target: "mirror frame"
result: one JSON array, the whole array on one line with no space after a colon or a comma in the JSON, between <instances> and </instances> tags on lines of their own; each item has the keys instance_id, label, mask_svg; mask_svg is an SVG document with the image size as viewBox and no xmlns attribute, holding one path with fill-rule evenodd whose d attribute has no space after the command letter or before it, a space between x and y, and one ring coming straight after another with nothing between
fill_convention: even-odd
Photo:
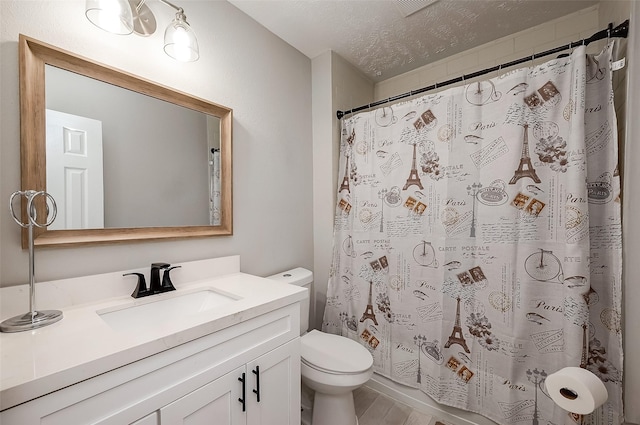
<instances>
[{"instance_id":1,"label":"mirror frame","mask_svg":"<svg viewBox=\"0 0 640 425\"><path fill-rule=\"evenodd\" d=\"M208 101L158 84L118 69L104 65L20 34L19 39L20 136L21 156L21 190L46 190L46 136L45 65L50 65L210 115L220 118L221 180L221 224L217 226L196 226L54 230L33 227L34 246L59 246L116 243L164 239L176 239L225 235L232 235L232 109ZM22 247L28 249L28 229L22 228ZM26 203L22 201L22 220L26 223Z\"/></svg>"}]
</instances>

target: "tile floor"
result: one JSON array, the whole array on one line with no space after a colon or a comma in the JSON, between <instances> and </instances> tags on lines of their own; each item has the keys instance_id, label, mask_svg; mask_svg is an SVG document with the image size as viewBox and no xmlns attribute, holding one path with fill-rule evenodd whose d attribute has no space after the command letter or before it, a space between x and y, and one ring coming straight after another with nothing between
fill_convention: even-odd
<instances>
[{"instance_id":1,"label":"tile floor","mask_svg":"<svg viewBox=\"0 0 640 425\"><path fill-rule=\"evenodd\" d=\"M436 418L418 411L387 396L365 386L354 391L354 401L356 413L360 425L450 425L448 422L440 421Z\"/></svg>"},{"instance_id":2,"label":"tile floor","mask_svg":"<svg viewBox=\"0 0 640 425\"><path fill-rule=\"evenodd\" d=\"M354 403L359 425L455 425L448 421L440 420L429 415L420 412L377 391L365 386L354 391ZM311 417L311 409L304 407L310 405L313 398L312 391L307 388L303 385L302 398L302 425L306 425L310 423Z\"/></svg>"}]
</instances>

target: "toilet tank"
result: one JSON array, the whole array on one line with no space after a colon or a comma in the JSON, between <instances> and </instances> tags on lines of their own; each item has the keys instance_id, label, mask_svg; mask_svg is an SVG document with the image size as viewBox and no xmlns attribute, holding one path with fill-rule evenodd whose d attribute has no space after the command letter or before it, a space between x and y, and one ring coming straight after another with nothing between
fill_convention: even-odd
<instances>
[{"instance_id":1,"label":"toilet tank","mask_svg":"<svg viewBox=\"0 0 640 425\"><path fill-rule=\"evenodd\" d=\"M313 273L309 270L300 267L266 277L269 279L285 283L303 287L308 289L308 297L300 303L301 308L300 315L300 335L302 335L308 331L310 320L310 310L311 288L313 280Z\"/></svg>"}]
</instances>

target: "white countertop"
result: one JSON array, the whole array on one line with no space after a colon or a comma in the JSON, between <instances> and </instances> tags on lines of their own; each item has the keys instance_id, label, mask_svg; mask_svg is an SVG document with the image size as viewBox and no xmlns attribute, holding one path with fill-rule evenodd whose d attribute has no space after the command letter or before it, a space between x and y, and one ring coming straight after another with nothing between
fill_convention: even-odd
<instances>
[{"instance_id":1,"label":"white countertop","mask_svg":"<svg viewBox=\"0 0 640 425\"><path fill-rule=\"evenodd\" d=\"M238 272L178 284L174 278L175 291L146 297L135 300L127 295L61 308L64 316L61 321L35 330L15 333L0 333L0 411L64 387L233 325L287 305L301 301L307 297L306 289ZM186 315L175 321L154 323L146 332L114 331L95 311L126 305L145 303L187 292L205 288L210 288L223 293L229 293L240 299L201 313Z\"/></svg>"}]
</instances>

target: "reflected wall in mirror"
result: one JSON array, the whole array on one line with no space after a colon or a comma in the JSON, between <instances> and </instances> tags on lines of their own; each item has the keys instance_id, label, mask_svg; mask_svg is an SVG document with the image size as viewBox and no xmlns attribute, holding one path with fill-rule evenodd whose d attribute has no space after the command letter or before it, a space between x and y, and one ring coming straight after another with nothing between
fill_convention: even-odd
<instances>
[{"instance_id":1,"label":"reflected wall in mirror","mask_svg":"<svg viewBox=\"0 0 640 425\"><path fill-rule=\"evenodd\" d=\"M20 39L21 139L22 189L48 190L58 201L60 213L53 225L35 235L35 246L117 242L152 239L197 237L232 234L231 154L232 110L227 108L168 88L116 69L89 60L22 35ZM23 247L26 236L23 231Z\"/></svg>"},{"instance_id":2,"label":"reflected wall in mirror","mask_svg":"<svg viewBox=\"0 0 640 425\"><path fill-rule=\"evenodd\" d=\"M134 227L219 225L219 215L210 211L214 206L212 200L219 199L211 188L217 175L214 165L212 149L219 149L219 118L51 66L47 65L45 69L47 176L46 182L47 190L59 203L58 217L49 229L126 228Z\"/></svg>"}]
</instances>

